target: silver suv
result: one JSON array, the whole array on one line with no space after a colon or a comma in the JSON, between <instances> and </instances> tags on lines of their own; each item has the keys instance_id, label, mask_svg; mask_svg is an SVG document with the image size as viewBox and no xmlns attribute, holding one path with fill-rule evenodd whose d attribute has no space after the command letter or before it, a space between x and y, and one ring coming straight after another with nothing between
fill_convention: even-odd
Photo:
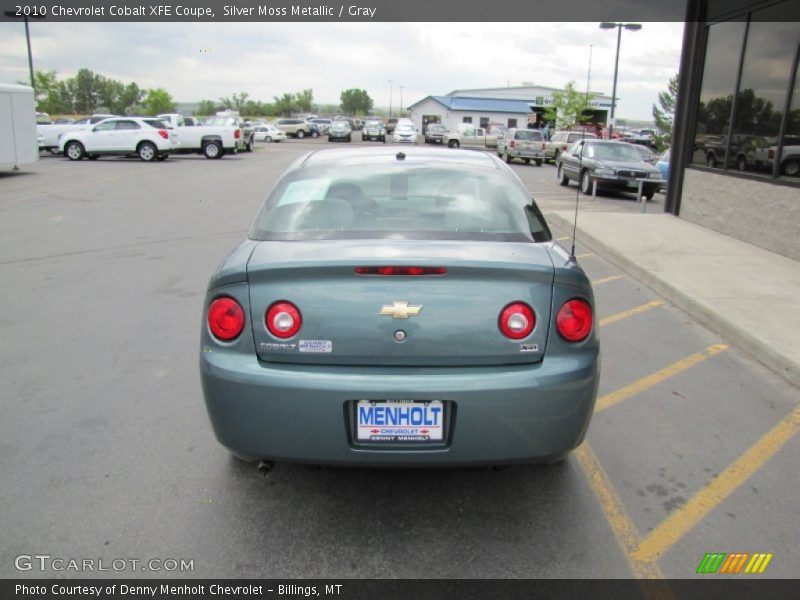
<instances>
[{"instance_id":1,"label":"silver suv","mask_svg":"<svg viewBox=\"0 0 800 600\"><path fill-rule=\"evenodd\" d=\"M565 151L576 141L583 139L597 139L595 134L579 131L561 131L552 135L551 139L545 144L545 161L551 161L555 163L561 153Z\"/></svg>"},{"instance_id":2,"label":"silver suv","mask_svg":"<svg viewBox=\"0 0 800 600\"><path fill-rule=\"evenodd\" d=\"M274 124L277 128L285 132L289 137L303 138L307 136L313 137L317 137L319 130L316 126L312 128L311 124L309 122L302 119L292 118L282 118L275 121Z\"/></svg>"},{"instance_id":3,"label":"silver suv","mask_svg":"<svg viewBox=\"0 0 800 600\"><path fill-rule=\"evenodd\" d=\"M508 163L512 162L515 158L522 159L527 165L534 159L536 166L541 166L544 160L545 139L542 132L538 130L512 128L507 130L503 136L498 139L497 154Z\"/></svg>"}]
</instances>

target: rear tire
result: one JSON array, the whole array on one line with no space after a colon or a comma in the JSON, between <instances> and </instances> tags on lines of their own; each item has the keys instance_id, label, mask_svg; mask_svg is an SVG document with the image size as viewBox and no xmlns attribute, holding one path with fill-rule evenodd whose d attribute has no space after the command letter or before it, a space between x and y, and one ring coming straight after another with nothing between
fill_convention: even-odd
<instances>
[{"instance_id":1,"label":"rear tire","mask_svg":"<svg viewBox=\"0 0 800 600\"><path fill-rule=\"evenodd\" d=\"M147 162L151 162L155 160L158 155L158 152L156 146L150 142L141 142L137 148L137 154L139 158L143 161Z\"/></svg>"},{"instance_id":2,"label":"rear tire","mask_svg":"<svg viewBox=\"0 0 800 600\"><path fill-rule=\"evenodd\" d=\"M460 147L460 143L456 140L452 140L448 143L448 147L455 149L457 149Z\"/></svg>"},{"instance_id":3,"label":"rear tire","mask_svg":"<svg viewBox=\"0 0 800 600\"><path fill-rule=\"evenodd\" d=\"M213 141L209 141L204 144L202 148L203 155L208 159L218 159L222 157L223 151L221 146L219 142Z\"/></svg>"},{"instance_id":4,"label":"rear tire","mask_svg":"<svg viewBox=\"0 0 800 600\"><path fill-rule=\"evenodd\" d=\"M265 138L265 142L270 143L273 141L270 135Z\"/></svg>"},{"instance_id":5,"label":"rear tire","mask_svg":"<svg viewBox=\"0 0 800 600\"><path fill-rule=\"evenodd\" d=\"M541 167L543 163L544 162L540 159L535 160L536 167Z\"/></svg>"},{"instance_id":6,"label":"rear tire","mask_svg":"<svg viewBox=\"0 0 800 600\"><path fill-rule=\"evenodd\" d=\"M800 160L792 158L787 160L782 164L780 172L784 175L791 177L798 177L800 174Z\"/></svg>"},{"instance_id":7,"label":"rear tire","mask_svg":"<svg viewBox=\"0 0 800 600\"><path fill-rule=\"evenodd\" d=\"M559 185L563 186L567 186L569 183L569 179L563 171L562 165L558 165L557 173L557 177Z\"/></svg>"},{"instance_id":8,"label":"rear tire","mask_svg":"<svg viewBox=\"0 0 800 600\"><path fill-rule=\"evenodd\" d=\"M297 140L298 139L303 139L305 136L305 132L302 130L298 130L296 133Z\"/></svg>"},{"instance_id":9,"label":"rear tire","mask_svg":"<svg viewBox=\"0 0 800 600\"><path fill-rule=\"evenodd\" d=\"M525 164L529 165L530 163L530 159L528 158L524 158L526 159L523 159L525 163Z\"/></svg>"},{"instance_id":10,"label":"rear tire","mask_svg":"<svg viewBox=\"0 0 800 600\"><path fill-rule=\"evenodd\" d=\"M65 147L64 153L67 158L74 161L78 161L82 159L85 155L85 150L83 145L79 142L75 141L70 141Z\"/></svg>"},{"instance_id":11,"label":"rear tire","mask_svg":"<svg viewBox=\"0 0 800 600\"><path fill-rule=\"evenodd\" d=\"M248 152L252 152L253 150L253 137L251 136L248 141L245 147L245 151Z\"/></svg>"},{"instance_id":12,"label":"rear tire","mask_svg":"<svg viewBox=\"0 0 800 600\"><path fill-rule=\"evenodd\" d=\"M648 191L643 194L646 200L648 201L652 200L655 194L655 190L650 190L652 191Z\"/></svg>"}]
</instances>

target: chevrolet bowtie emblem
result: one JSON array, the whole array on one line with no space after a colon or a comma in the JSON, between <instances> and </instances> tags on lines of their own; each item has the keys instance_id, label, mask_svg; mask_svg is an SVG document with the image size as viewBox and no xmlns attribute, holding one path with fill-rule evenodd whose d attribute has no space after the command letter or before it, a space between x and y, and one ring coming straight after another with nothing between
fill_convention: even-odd
<instances>
[{"instance_id":1,"label":"chevrolet bowtie emblem","mask_svg":"<svg viewBox=\"0 0 800 600\"><path fill-rule=\"evenodd\" d=\"M411 316L418 316L422 309L422 305L409 305L407 301L399 302L395 301L390 305L382 305L379 315L388 315L395 319L407 319Z\"/></svg>"}]
</instances>

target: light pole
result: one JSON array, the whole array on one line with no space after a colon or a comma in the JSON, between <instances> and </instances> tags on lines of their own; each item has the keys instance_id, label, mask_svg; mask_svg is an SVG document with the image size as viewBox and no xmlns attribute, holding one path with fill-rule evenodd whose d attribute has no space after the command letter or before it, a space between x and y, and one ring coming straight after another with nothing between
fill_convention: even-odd
<instances>
[{"instance_id":1,"label":"light pole","mask_svg":"<svg viewBox=\"0 0 800 600\"><path fill-rule=\"evenodd\" d=\"M403 110L403 94L404 86L399 86L400 96L400 103L399 116L401 116L402 118Z\"/></svg>"},{"instance_id":2,"label":"light pole","mask_svg":"<svg viewBox=\"0 0 800 600\"><path fill-rule=\"evenodd\" d=\"M389 109L390 107L390 113L389 117L391 118L393 116L392 113L392 100L393 90L392 85L392 81L391 79L387 81L390 85L390 104Z\"/></svg>"},{"instance_id":3,"label":"light pole","mask_svg":"<svg viewBox=\"0 0 800 600\"><path fill-rule=\"evenodd\" d=\"M616 99L616 94L618 71L619 55L621 39L621 32L623 27L630 31L637 31L642 28L641 24L629 23L623 23L603 22L598 26L602 29L607 30L617 28L618 32L615 63L612 94L612 99L610 120L609 127L609 139L612 139L615 115Z\"/></svg>"},{"instance_id":4,"label":"light pole","mask_svg":"<svg viewBox=\"0 0 800 600\"><path fill-rule=\"evenodd\" d=\"M34 98L36 93L35 83L30 35L28 19L28 15L23 15L22 17L24 21L27 45L30 81L31 86L34 90ZM8 18L20 18L15 11L4 11L4 16ZM32 14L31 18L43 19L44 15Z\"/></svg>"}]
</instances>

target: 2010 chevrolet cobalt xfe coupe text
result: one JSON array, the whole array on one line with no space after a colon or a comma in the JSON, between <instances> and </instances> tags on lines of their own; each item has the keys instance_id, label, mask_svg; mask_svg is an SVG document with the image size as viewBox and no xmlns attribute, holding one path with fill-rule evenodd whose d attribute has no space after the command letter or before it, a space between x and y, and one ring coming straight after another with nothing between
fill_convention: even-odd
<instances>
[{"instance_id":1,"label":"2010 chevrolet cobalt xfe coupe text","mask_svg":"<svg viewBox=\"0 0 800 600\"><path fill-rule=\"evenodd\" d=\"M558 461L583 441L593 411L599 376L599 343L594 325L594 300L589 280L578 264L557 244L525 186L503 162L485 153L423 149L359 149L314 151L295 162L279 180L258 213L248 239L236 246L211 276L204 308L199 369L209 416L218 440L241 459L367 466L447 466Z\"/></svg>"}]
</instances>

